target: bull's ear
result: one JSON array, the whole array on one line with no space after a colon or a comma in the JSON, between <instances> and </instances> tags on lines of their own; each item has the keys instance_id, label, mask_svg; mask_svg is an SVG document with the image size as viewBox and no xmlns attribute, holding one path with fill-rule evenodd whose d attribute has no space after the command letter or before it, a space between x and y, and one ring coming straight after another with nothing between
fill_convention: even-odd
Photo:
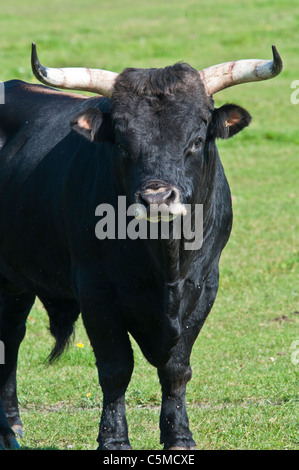
<instances>
[{"instance_id":1,"label":"bull's ear","mask_svg":"<svg viewBox=\"0 0 299 470\"><path fill-rule=\"evenodd\" d=\"M73 129L77 132L82 135L90 141L94 142L113 141L113 135L111 119L109 114L103 113L99 110L95 108L91 108L82 111L72 118L70 124Z\"/></svg>"},{"instance_id":2,"label":"bull's ear","mask_svg":"<svg viewBox=\"0 0 299 470\"><path fill-rule=\"evenodd\" d=\"M249 125L251 121L251 117L249 113L243 108L239 106L232 104L226 104L219 108L216 108L213 113L212 120L210 124L209 133L216 138L220 138L225 139L229 138L233 136L239 132L245 127Z\"/></svg>"}]
</instances>

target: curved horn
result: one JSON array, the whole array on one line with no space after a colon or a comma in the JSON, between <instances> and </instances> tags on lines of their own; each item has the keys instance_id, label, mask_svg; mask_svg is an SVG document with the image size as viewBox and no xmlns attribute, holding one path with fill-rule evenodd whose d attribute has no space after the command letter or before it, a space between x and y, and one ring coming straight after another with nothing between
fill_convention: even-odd
<instances>
[{"instance_id":1,"label":"curved horn","mask_svg":"<svg viewBox=\"0 0 299 470\"><path fill-rule=\"evenodd\" d=\"M111 97L114 90L114 84L118 75L117 73L99 69L81 68L50 68L42 66L38 58L35 43L32 43L32 51L31 60L32 70L36 78L44 84L65 89L79 90L92 92L106 96Z\"/></svg>"},{"instance_id":2,"label":"curved horn","mask_svg":"<svg viewBox=\"0 0 299 470\"><path fill-rule=\"evenodd\" d=\"M235 85L244 83L270 79L275 77L282 71L283 65L281 58L275 46L272 46L273 60L268 61L264 60L250 59L224 63L212 66L199 71L199 75L205 86L206 91L209 96L224 89Z\"/></svg>"}]
</instances>

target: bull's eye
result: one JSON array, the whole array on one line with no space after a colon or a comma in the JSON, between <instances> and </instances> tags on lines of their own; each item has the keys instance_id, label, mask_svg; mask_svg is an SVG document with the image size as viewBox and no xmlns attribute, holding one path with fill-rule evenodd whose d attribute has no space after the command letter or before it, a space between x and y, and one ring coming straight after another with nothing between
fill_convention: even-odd
<instances>
[{"instance_id":1,"label":"bull's eye","mask_svg":"<svg viewBox=\"0 0 299 470\"><path fill-rule=\"evenodd\" d=\"M194 142L193 144L193 148L196 149L200 147L203 141L202 137L199 136Z\"/></svg>"},{"instance_id":2,"label":"bull's eye","mask_svg":"<svg viewBox=\"0 0 299 470\"><path fill-rule=\"evenodd\" d=\"M199 136L193 141L193 142L190 146L187 152L187 157L192 156L194 156L201 147L203 142L203 138Z\"/></svg>"}]
</instances>

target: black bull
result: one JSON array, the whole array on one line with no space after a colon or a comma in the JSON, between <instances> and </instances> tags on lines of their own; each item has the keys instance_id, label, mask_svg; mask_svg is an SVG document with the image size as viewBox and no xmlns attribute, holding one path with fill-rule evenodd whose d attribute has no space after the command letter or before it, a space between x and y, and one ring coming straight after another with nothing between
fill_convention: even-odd
<instances>
[{"instance_id":1,"label":"black bull","mask_svg":"<svg viewBox=\"0 0 299 470\"><path fill-rule=\"evenodd\" d=\"M49 359L57 358L66 346L80 311L95 355L103 397L103 406L98 439L100 449L130 449L125 412L125 394L133 369L133 356L129 333L134 337L147 360L157 368L162 390L162 403L160 419L161 441L166 449L181 448L189 449L195 446L189 426L185 403L186 384L191 378L190 356L193 344L214 302L218 287L220 254L229 238L232 224L232 212L230 192L214 139L231 137L250 123L250 114L236 105L226 105L216 109L197 71L184 63L161 70L128 69L118 76L111 99L104 97L89 98L60 92L40 85L30 85L16 80L5 83L5 103L0 109L0 338L5 347L5 364L0 366L0 446L11 448L18 447L14 432L22 433L16 391L16 366L19 345L25 334L26 319L37 295L49 315L51 332L57 341ZM197 203L203 206L203 242L199 249L185 250L184 239L132 239L128 237L97 239L95 209L103 202L117 208L118 196L125 196L128 205L138 202L148 211L153 203L162 204L171 221L176 210L182 213L188 203L194 209ZM148 225L153 223L147 211Z\"/></svg>"}]
</instances>

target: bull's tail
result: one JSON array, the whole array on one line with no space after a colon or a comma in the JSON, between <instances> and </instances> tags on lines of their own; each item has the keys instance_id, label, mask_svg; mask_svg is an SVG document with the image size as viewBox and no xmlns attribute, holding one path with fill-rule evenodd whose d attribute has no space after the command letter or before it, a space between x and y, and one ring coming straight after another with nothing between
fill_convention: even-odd
<instances>
[{"instance_id":1,"label":"bull's tail","mask_svg":"<svg viewBox=\"0 0 299 470\"><path fill-rule=\"evenodd\" d=\"M53 348L51 352L47 358L47 362L50 364L57 360L63 353L63 352L67 350L71 343L74 335L74 322L61 325L58 324L54 321L50 319L50 331L52 335L55 339L55 343Z\"/></svg>"},{"instance_id":2,"label":"bull's tail","mask_svg":"<svg viewBox=\"0 0 299 470\"><path fill-rule=\"evenodd\" d=\"M46 361L50 364L57 360L69 346L72 340L74 331L74 324L78 318L80 311L77 301L73 300L50 300L49 299L42 301L45 307L49 316L50 324L49 328L52 335L55 339L55 344Z\"/></svg>"}]
</instances>

